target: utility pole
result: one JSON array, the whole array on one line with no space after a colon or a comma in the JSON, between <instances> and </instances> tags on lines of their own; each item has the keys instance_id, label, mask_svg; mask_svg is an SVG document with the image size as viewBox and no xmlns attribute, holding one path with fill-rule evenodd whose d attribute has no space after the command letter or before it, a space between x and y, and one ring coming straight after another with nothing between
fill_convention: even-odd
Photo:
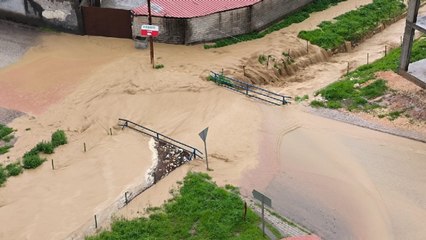
<instances>
[{"instance_id":1,"label":"utility pole","mask_svg":"<svg viewBox=\"0 0 426 240\"><path fill-rule=\"evenodd\" d=\"M153 37L151 36L149 36L150 46L150 56L152 67L155 68L154 53L154 48ZM147 0L148 8L148 19L149 25L152 25L152 21L151 6L151 0Z\"/></svg>"}]
</instances>

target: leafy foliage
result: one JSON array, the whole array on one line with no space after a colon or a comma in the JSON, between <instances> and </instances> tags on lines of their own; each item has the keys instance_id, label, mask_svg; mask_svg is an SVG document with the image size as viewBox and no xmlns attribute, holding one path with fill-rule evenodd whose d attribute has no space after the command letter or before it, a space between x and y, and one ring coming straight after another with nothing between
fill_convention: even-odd
<instances>
[{"instance_id":1,"label":"leafy foliage","mask_svg":"<svg viewBox=\"0 0 426 240\"><path fill-rule=\"evenodd\" d=\"M337 17L334 22L326 21L317 26L320 28L310 31L302 31L299 33L299 37L308 41L325 49L335 49L343 45L346 40L354 43L359 41L374 30L381 24L390 20L402 14L405 9L404 3L400 0L374 0L373 3L364 6L356 10L353 10Z\"/></svg>"},{"instance_id":2,"label":"leafy foliage","mask_svg":"<svg viewBox=\"0 0 426 240\"><path fill-rule=\"evenodd\" d=\"M52 143L51 142L47 142L41 141L43 142L38 143L35 148L37 152L41 153L41 152L46 154L50 154L54 153L54 147Z\"/></svg>"},{"instance_id":3,"label":"leafy foliage","mask_svg":"<svg viewBox=\"0 0 426 240\"><path fill-rule=\"evenodd\" d=\"M376 104L369 101L383 95L389 90L386 84L386 81L381 79L376 79L375 73L381 71L397 71L399 64L401 49L398 48L393 50L385 57L370 64L364 65L346 75L344 78L339 81L335 82L320 90L315 94L320 95L324 98L324 101L320 101L316 100L311 102L311 106L316 107L325 107L334 109L344 107L351 111L358 110L368 111L380 107ZM420 38L414 42L411 61L414 62L426 58L426 38ZM396 112L389 116L389 119L392 120L398 117L402 112L398 114Z\"/></svg>"},{"instance_id":4,"label":"leafy foliage","mask_svg":"<svg viewBox=\"0 0 426 240\"><path fill-rule=\"evenodd\" d=\"M254 32L237 36L224 39L216 41L214 44L204 45L204 49L214 48L218 48L234 44L245 41L249 41L261 38L271 33L282 29L291 25L295 23L299 23L303 21L309 17L311 13L322 11L340 2L347 1L345 0L315 0L310 4L309 4L303 8L291 14L286 17L281 21L271 26L260 32Z\"/></svg>"},{"instance_id":5,"label":"leafy foliage","mask_svg":"<svg viewBox=\"0 0 426 240\"><path fill-rule=\"evenodd\" d=\"M23 169L21 165L19 164L21 163L11 163L6 166L6 169L9 176L16 176L22 173L23 171Z\"/></svg>"},{"instance_id":6,"label":"leafy foliage","mask_svg":"<svg viewBox=\"0 0 426 240\"><path fill-rule=\"evenodd\" d=\"M258 227L260 220L249 208L246 222L242 219L243 203L240 197L236 194L219 187L210 181L210 176L200 173L189 173L185 179L179 194L171 201L164 205L160 211L156 211L147 218L141 218L129 221L125 220L119 220L113 223L111 231L102 232L100 235L87 238L87 240L105 240L156 239L210 239L214 240L219 239L223 240L230 239L263 239L261 230Z\"/></svg>"},{"instance_id":7,"label":"leafy foliage","mask_svg":"<svg viewBox=\"0 0 426 240\"><path fill-rule=\"evenodd\" d=\"M29 155L24 155L23 160L23 167L26 169L34 169L41 165L47 159L43 159L37 154L27 154Z\"/></svg>"},{"instance_id":8,"label":"leafy foliage","mask_svg":"<svg viewBox=\"0 0 426 240\"><path fill-rule=\"evenodd\" d=\"M67 144L68 142L65 132L62 130L58 130L54 132L51 137L51 143L53 146L55 148L61 145Z\"/></svg>"},{"instance_id":9,"label":"leafy foliage","mask_svg":"<svg viewBox=\"0 0 426 240\"><path fill-rule=\"evenodd\" d=\"M1 164L0 165L0 186L2 186L7 180L7 173Z\"/></svg>"},{"instance_id":10,"label":"leafy foliage","mask_svg":"<svg viewBox=\"0 0 426 240\"><path fill-rule=\"evenodd\" d=\"M4 138L13 132L13 129L1 124L0 125L0 140L4 140Z\"/></svg>"}]
</instances>

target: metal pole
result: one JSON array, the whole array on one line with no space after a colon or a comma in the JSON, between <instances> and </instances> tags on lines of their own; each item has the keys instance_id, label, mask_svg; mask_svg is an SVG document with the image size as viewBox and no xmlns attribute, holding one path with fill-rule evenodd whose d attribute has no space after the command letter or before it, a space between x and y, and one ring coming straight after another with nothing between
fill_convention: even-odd
<instances>
[{"instance_id":1,"label":"metal pole","mask_svg":"<svg viewBox=\"0 0 426 240\"><path fill-rule=\"evenodd\" d=\"M262 201L262 223L263 237L265 237L265 226L264 211L264 198Z\"/></svg>"},{"instance_id":2,"label":"metal pole","mask_svg":"<svg viewBox=\"0 0 426 240\"><path fill-rule=\"evenodd\" d=\"M207 146L206 141L204 141L205 150L205 154L206 160L207 172L209 170L208 161L207 147L206 144Z\"/></svg>"},{"instance_id":3,"label":"metal pole","mask_svg":"<svg viewBox=\"0 0 426 240\"><path fill-rule=\"evenodd\" d=\"M154 48L153 37L151 36L149 36L150 46L150 56L152 67L155 68L154 53ZM149 25L152 25L152 21L151 6L151 0L147 0L148 8L148 19Z\"/></svg>"}]
</instances>

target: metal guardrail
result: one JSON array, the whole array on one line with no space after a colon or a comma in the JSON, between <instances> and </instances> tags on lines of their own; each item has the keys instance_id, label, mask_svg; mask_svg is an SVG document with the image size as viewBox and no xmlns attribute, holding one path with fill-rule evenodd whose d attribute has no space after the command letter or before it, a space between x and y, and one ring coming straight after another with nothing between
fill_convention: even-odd
<instances>
[{"instance_id":1,"label":"metal guardrail","mask_svg":"<svg viewBox=\"0 0 426 240\"><path fill-rule=\"evenodd\" d=\"M219 74L211 71L211 76L216 83L224 87L229 89L246 95L246 96L255 98L278 106L283 105L290 104L289 100L291 97L278 94L256 86L252 84L247 83L228 77L224 76L223 74Z\"/></svg>"},{"instance_id":2,"label":"metal guardrail","mask_svg":"<svg viewBox=\"0 0 426 240\"><path fill-rule=\"evenodd\" d=\"M139 132L155 138L158 140L160 140L168 143L184 150L190 153L191 153L191 160L198 157L202 159L203 159L202 155L204 154L196 148L188 145L159 133L158 132L133 122L129 120L119 118L119 122L120 121L118 125L122 127L123 130L126 127Z\"/></svg>"}]
</instances>

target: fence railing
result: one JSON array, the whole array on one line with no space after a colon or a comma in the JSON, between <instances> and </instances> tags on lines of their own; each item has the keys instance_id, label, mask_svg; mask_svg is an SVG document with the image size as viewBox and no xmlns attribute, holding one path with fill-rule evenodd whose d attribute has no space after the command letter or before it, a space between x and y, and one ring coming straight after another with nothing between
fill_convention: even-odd
<instances>
[{"instance_id":1,"label":"fence railing","mask_svg":"<svg viewBox=\"0 0 426 240\"><path fill-rule=\"evenodd\" d=\"M182 149L191 153L191 160L198 157L202 159L203 157L202 158L203 153L196 148L176 140L166 136L153 130L133 122L129 120L119 118L119 124L117 124L123 128L123 129L126 127L139 132L155 138L156 139L160 141L160 140Z\"/></svg>"},{"instance_id":2,"label":"fence railing","mask_svg":"<svg viewBox=\"0 0 426 240\"><path fill-rule=\"evenodd\" d=\"M244 94L249 97L255 98L276 105L283 105L288 104L291 97L278 94L251 84L247 83L228 77L227 77L222 74L211 72L211 78L218 84L224 87L240 93Z\"/></svg>"}]
</instances>

